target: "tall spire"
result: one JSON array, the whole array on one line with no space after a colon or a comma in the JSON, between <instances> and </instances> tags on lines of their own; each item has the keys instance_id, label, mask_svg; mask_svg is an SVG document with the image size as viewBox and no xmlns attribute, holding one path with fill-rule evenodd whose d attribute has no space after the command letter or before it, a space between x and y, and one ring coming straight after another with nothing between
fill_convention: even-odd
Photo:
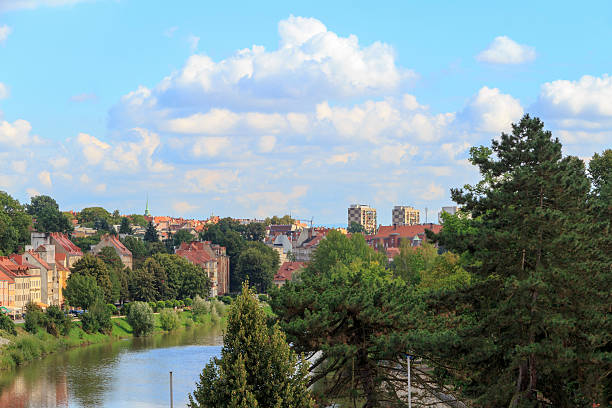
<instances>
[{"instance_id":1,"label":"tall spire","mask_svg":"<svg viewBox=\"0 0 612 408\"><path fill-rule=\"evenodd\" d=\"M145 216L149 216L150 218L151 214L149 209L148 200L148 195L147 193L146 206L145 212L144 214Z\"/></svg>"}]
</instances>

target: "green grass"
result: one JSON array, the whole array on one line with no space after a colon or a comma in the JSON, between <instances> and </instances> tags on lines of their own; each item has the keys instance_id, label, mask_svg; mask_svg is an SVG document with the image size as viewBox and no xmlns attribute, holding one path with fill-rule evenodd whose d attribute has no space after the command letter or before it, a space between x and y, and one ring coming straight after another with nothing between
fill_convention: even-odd
<instances>
[{"instance_id":1,"label":"green grass","mask_svg":"<svg viewBox=\"0 0 612 408\"><path fill-rule=\"evenodd\" d=\"M132 328L124 316L112 319L112 329L110 334L96 333L86 333L82 328L80 322L76 321L67 336L54 337L41 329L35 334L26 332L22 324L16 324L17 337L0 331L0 336L10 340L9 344L0 348L0 370L9 370L52 353L61 351L80 346L105 342L119 339L132 337ZM194 321L191 311L179 312L180 327L190 327L194 325L214 324L212 314L205 314L200 316ZM165 331L160 326L159 314L154 315L155 326L154 333L161 333ZM226 316L216 318L217 322L224 324L226 320Z\"/></svg>"}]
</instances>

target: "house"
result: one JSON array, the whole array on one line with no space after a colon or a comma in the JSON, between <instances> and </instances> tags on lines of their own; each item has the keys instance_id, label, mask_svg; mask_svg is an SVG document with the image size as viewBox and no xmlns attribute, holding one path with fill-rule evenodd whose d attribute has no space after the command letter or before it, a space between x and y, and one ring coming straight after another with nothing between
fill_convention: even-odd
<instances>
[{"instance_id":1,"label":"house","mask_svg":"<svg viewBox=\"0 0 612 408\"><path fill-rule=\"evenodd\" d=\"M6 308L14 308L15 304L15 280L8 274L0 270L0 306Z\"/></svg>"},{"instance_id":2,"label":"house","mask_svg":"<svg viewBox=\"0 0 612 408\"><path fill-rule=\"evenodd\" d=\"M101 252L103 248L108 247L113 248L114 250L121 260L125 267L132 269L133 265L133 259L131 251L123 245L117 236L109 234L106 234L101 237L100 243L91 246L91 252L97 255Z\"/></svg>"},{"instance_id":3,"label":"house","mask_svg":"<svg viewBox=\"0 0 612 408\"><path fill-rule=\"evenodd\" d=\"M12 255L11 257L14 262L20 265L27 263L36 267L40 270L41 282L41 302L50 305L60 305L59 298L59 279L55 263L55 245L45 244L34 250L27 251L22 255Z\"/></svg>"},{"instance_id":4,"label":"house","mask_svg":"<svg viewBox=\"0 0 612 408\"><path fill-rule=\"evenodd\" d=\"M295 257L295 261L302 262L309 262L322 239L324 239L329 230L325 228L316 227L304 229L295 242L293 250Z\"/></svg>"},{"instance_id":5,"label":"house","mask_svg":"<svg viewBox=\"0 0 612 408\"><path fill-rule=\"evenodd\" d=\"M15 309L19 312L23 312L26 305L30 302L41 303L41 289L40 270L32 265L25 263L19 265L14 262L7 256L2 256L0 259L0 271L12 278L15 283L14 295L15 299L14 304Z\"/></svg>"},{"instance_id":6,"label":"house","mask_svg":"<svg viewBox=\"0 0 612 408\"><path fill-rule=\"evenodd\" d=\"M390 248L400 248L403 242L408 242L410 246L415 247L421 246L427 240L425 231L430 230L437 234L443 229L441 225L431 224L409 225L404 225L380 226L376 234L366 236L366 240L370 246L378 250L383 250L387 251Z\"/></svg>"},{"instance_id":7,"label":"house","mask_svg":"<svg viewBox=\"0 0 612 408\"><path fill-rule=\"evenodd\" d=\"M62 233L51 233L31 232L31 245L26 246L26 250L33 250L38 248L42 245L48 244L55 245L55 253L62 253L66 255L68 266L70 268L79 260L82 258L83 254L82 250L77 246L71 242L67 235Z\"/></svg>"},{"instance_id":8,"label":"house","mask_svg":"<svg viewBox=\"0 0 612 408\"><path fill-rule=\"evenodd\" d=\"M291 281L294 277L294 274L306 266L304 262L290 262L288 261L283 263L280 267L278 271L274 276L274 284L278 287L282 287L287 281Z\"/></svg>"},{"instance_id":9,"label":"house","mask_svg":"<svg viewBox=\"0 0 612 408\"><path fill-rule=\"evenodd\" d=\"M226 254L226 248L212 243L208 241L202 242L197 242L183 242L175 252L178 255L186 259L191 263L200 266L208 275L211 282L211 289L210 296L224 295L229 293L229 258Z\"/></svg>"}]
</instances>

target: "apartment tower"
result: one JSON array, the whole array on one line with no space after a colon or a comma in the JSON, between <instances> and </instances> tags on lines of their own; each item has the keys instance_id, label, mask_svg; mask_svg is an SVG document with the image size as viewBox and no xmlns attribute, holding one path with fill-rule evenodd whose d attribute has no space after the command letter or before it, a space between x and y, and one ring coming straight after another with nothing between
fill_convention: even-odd
<instances>
[{"instance_id":1,"label":"apartment tower","mask_svg":"<svg viewBox=\"0 0 612 408\"><path fill-rule=\"evenodd\" d=\"M418 225L420 222L420 214L419 210L409 206L395 206L392 211L392 225L399 226L403 226L407 225L409 226L414 225Z\"/></svg>"},{"instance_id":2,"label":"apartment tower","mask_svg":"<svg viewBox=\"0 0 612 408\"><path fill-rule=\"evenodd\" d=\"M348 226L349 228L353 221L363 226L366 233L371 234L376 232L377 224L377 216L376 209L372 208L368 205L356 204L352 204L348 209Z\"/></svg>"}]
</instances>

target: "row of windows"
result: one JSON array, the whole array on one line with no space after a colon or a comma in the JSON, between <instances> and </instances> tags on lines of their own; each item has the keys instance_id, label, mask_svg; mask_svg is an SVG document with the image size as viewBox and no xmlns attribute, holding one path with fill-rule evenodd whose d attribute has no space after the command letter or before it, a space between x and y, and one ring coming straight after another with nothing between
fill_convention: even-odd
<instances>
[{"instance_id":1,"label":"row of windows","mask_svg":"<svg viewBox=\"0 0 612 408\"><path fill-rule=\"evenodd\" d=\"M20 289L39 288L40 286L40 281L36 280L31 282L29 281L22 283L16 283L16 289Z\"/></svg>"}]
</instances>

